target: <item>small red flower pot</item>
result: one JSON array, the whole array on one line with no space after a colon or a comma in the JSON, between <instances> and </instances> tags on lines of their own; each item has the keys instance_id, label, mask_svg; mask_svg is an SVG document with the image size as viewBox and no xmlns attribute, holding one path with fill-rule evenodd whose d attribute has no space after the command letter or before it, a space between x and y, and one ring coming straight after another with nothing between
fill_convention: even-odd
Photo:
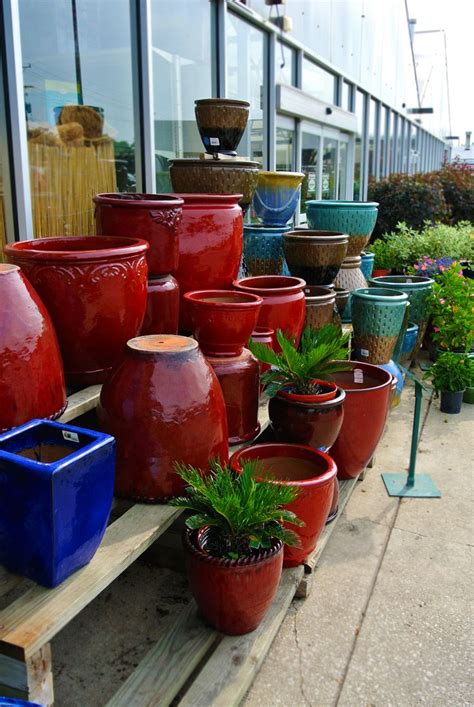
<instances>
[{"instance_id":1,"label":"small red flower pot","mask_svg":"<svg viewBox=\"0 0 474 707\"><path fill-rule=\"evenodd\" d=\"M317 379L312 380L313 385L319 385L325 388L325 392L312 394L299 394L283 389L278 392L279 396L287 400L297 402L308 404L315 403L321 403L335 398L337 393L337 387L334 383Z\"/></svg>"},{"instance_id":2,"label":"small red flower pot","mask_svg":"<svg viewBox=\"0 0 474 707\"><path fill-rule=\"evenodd\" d=\"M193 333L204 353L211 356L237 356L241 354L255 327L263 299L257 295L229 290L202 290L189 292L184 295L184 299L188 304Z\"/></svg>"},{"instance_id":3,"label":"small red flower pot","mask_svg":"<svg viewBox=\"0 0 474 707\"><path fill-rule=\"evenodd\" d=\"M147 306L141 330L141 335L155 334L177 334L178 330L180 297L178 281L171 275L167 275L163 277L149 278L147 288Z\"/></svg>"},{"instance_id":4,"label":"small red flower pot","mask_svg":"<svg viewBox=\"0 0 474 707\"><path fill-rule=\"evenodd\" d=\"M270 549L260 551L242 559L234 560L212 556L206 550L207 540L210 528L197 531L186 531L184 538L187 570L192 593L203 616L216 629L230 635L239 635L248 633L256 629L266 614L277 591L282 571L283 553L283 544L279 541L275 541Z\"/></svg>"},{"instance_id":5,"label":"small red flower pot","mask_svg":"<svg viewBox=\"0 0 474 707\"><path fill-rule=\"evenodd\" d=\"M305 525L301 527L288 524L300 537L301 547L284 547L284 567L296 566L304 562L309 555L314 551L329 514L334 492L334 481L336 477L337 467L329 455L307 446L287 444L261 444L251 446L238 451L230 458L231 467L237 472L242 472L242 462L246 460L260 460L264 476L280 484L295 486L298 490L298 496L292 503L287 505L287 509L295 513L300 520L304 521Z\"/></svg>"}]
</instances>

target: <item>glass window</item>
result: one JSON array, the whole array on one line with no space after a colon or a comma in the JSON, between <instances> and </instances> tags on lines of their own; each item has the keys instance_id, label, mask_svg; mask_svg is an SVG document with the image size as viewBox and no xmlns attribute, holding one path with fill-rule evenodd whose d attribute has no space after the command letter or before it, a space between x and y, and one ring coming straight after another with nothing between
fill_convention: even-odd
<instances>
[{"instance_id":1,"label":"glass window","mask_svg":"<svg viewBox=\"0 0 474 707\"><path fill-rule=\"evenodd\" d=\"M377 115L377 102L371 98L369 104L369 151L368 155L369 165L369 176L374 176L376 171L375 156L376 125L377 125L376 119Z\"/></svg>"},{"instance_id":2,"label":"glass window","mask_svg":"<svg viewBox=\"0 0 474 707\"><path fill-rule=\"evenodd\" d=\"M380 176L381 178L385 175L385 171L386 166L385 164L386 156L385 156L387 136L387 122L390 118L390 112L387 107L381 106L380 113L380 140L379 163Z\"/></svg>"},{"instance_id":3,"label":"glass window","mask_svg":"<svg viewBox=\"0 0 474 707\"><path fill-rule=\"evenodd\" d=\"M302 184L301 193L300 209L301 213L305 213L305 201L311 199L318 199L318 189L317 185L318 179L318 156L320 145L320 138L317 134L302 132L302 148L301 161L302 167L301 171L305 174Z\"/></svg>"},{"instance_id":4,"label":"glass window","mask_svg":"<svg viewBox=\"0 0 474 707\"><path fill-rule=\"evenodd\" d=\"M356 100L355 111L357 122L357 132L355 138L354 171L354 187L353 196L354 200L361 200L361 169L362 147L363 117L364 119L364 102L365 96L360 90L356 90Z\"/></svg>"},{"instance_id":5,"label":"glass window","mask_svg":"<svg viewBox=\"0 0 474 707\"><path fill-rule=\"evenodd\" d=\"M94 233L95 228L92 197L95 193L135 189L134 130L130 22L130 3L126 0L76 0L72 2L53 0L20 0L20 24L23 65L24 95L28 134L28 145L35 237Z\"/></svg>"},{"instance_id":6,"label":"glass window","mask_svg":"<svg viewBox=\"0 0 474 707\"><path fill-rule=\"evenodd\" d=\"M277 41L275 53L275 75L276 83L291 85L295 85L295 51L281 42Z\"/></svg>"},{"instance_id":7,"label":"glass window","mask_svg":"<svg viewBox=\"0 0 474 707\"><path fill-rule=\"evenodd\" d=\"M190 157L198 155L204 151L195 120L194 103L195 99L212 97L211 42L211 8L209 3L203 3L199 0L152 0L152 50L154 97L155 142L157 191L171 191L167 159L175 157ZM185 14L186 22L181 21Z\"/></svg>"},{"instance_id":8,"label":"glass window","mask_svg":"<svg viewBox=\"0 0 474 707\"><path fill-rule=\"evenodd\" d=\"M336 194L336 175L337 153L337 140L330 138L324 138L323 143L323 158L322 181L322 199L334 199Z\"/></svg>"},{"instance_id":9,"label":"glass window","mask_svg":"<svg viewBox=\"0 0 474 707\"><path fill-rule=\"evenodd\" d=\"M397 122L397 118L396 114L392 112L390 120L390 127L389 150L389 174L393 173L397 171L395 161L396 136Z\"/></svg>"},{"instance_id":10,"label":"glass window","mask_svg":"<svg viewBox=\"0 0 474 707\"><path fill-rule=\"evenodd\" d=\"M342 84L341 109L342 108L347 111L351 111L351 86L345 81L343 81Z\"/></svg>"},{"instance_id":11,"label":"glass window","mask_svg":"<svg viewBox=\"0 0 474 707\"><path fill-rule=\"evenodd\" d=\"M338 192L338 199L347 199L346 192L347 170L348 151L346 142L340 142L339 149L339 169Z\"/></svg>"},{"instance_id":12,"label":"glass window","mask_svg":"<svg viewBox=\"0 0 474 707\"><path fill-rule=\"evenodd\" d=\"M293 171L294 167L294 155L295 133L293 130L282 128L277 126L276 133L276 169L283 171Z\"/></svg>"},{"instance_id":13,"label":"glass window","mask_svg":"<svg viewBox=\"0 0 474 707\"><path fill-rule=\"evenodd\" d=\"M305 58L303 62L302 90L328 103L334 103L335 87L335 76L314 63Z\"/></svg>"},{"instance_id":14,"label":"glass window","mask_svg":"<svg viewBox=\"0 0 474 707\"><path fill-rule=\"evenodd\" d=\"M264 90L264 60L265 38L264 33L235 15L229 11L228 16L227 48L228 58L227 78L228 80L227 97L250 101L250 114L247 127L238 149L240 156L249 156L263 165L263 112Z\"/></svg>"}]
</instances>

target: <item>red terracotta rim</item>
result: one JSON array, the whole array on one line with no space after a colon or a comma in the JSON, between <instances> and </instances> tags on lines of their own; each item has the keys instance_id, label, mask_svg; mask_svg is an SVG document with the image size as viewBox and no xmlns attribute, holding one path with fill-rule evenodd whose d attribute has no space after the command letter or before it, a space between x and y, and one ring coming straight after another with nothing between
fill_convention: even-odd
<instances>
[{"instance_id":1,"label":"red terracotta rim","mask_svg":"<svg viewBox=\"0 0 474 707\"><path fill-rule=\"evenodd\" d=\"M273 558L281 552L283 552L283 543L279 540L274 540L270 549L257 552L247 557L236 560L232 560L227 558L221 558L213 556L199 548L196 543L198 535L209 529L207 527L197 531L195 530L186 529L184 535L184 543L186 548L196 557L208 564L224 568L236 568L254 565Z\"/></svg>"},{"instance_id":2,"label":"red terracotta rim","mask_svg":"<svg viewBox=\"0 0 474 707\"><path fill-rule=\"evenodd\" d=\"M304 395L288 392L284 390L278 391L277 395L289 401L297 402L309 404L310 403L320 403L332 400L336 397L338 388L338 386L334 383L317 379L314 379L312 382L332 389L326 393L318 394Z\"/></svg>"},{"instance_id":3,"label":"red terracotta rim","mask_svg":"<svg viewBox=\"0 0 474 707\"><path fill-rule=\"evenodd\" d=\"M236 289L256 293L263 296L271 294L289 294L301 292L306 285L306 281L298 277L271 275L248 277L233 281L233 285Z\"/></svg>"},{"instance_id":4,"label":"red terracotta rim","mask_svg":"<svg viewBox=\"0 0 474 707\"><path fill-rule=\"evenodd\" d=\"M237 473L241 473L242 469L241 462L246 459L253 460L260 459L263 463L265 460L265 456L261 457L257 456L259 452L264 454L270 452L267 456L274 456L311 461L318 460L324 462L326 467L319 475L301 480L295 479L290 480L270 479L275 483L291 486L301 486L305 487L317 485L321 486L331 482L335 477L337 473L337 465L328 453L318 450L308 445L277 443L264 443L249 446L236 452L231 456L230 461L231 468ZM251 452L251 456L247 456Z\"/></svg>"},{"instance_id":5,"label":"red terracotta rim","mask_svg":"<svg viewBox=\"0 0 474 707\"><path fill-rule=\"evenodd\" d=\"M241 292L234 290L194 290L184 294L183 298L187 301L195 306L234 310L239 309L253 309L260 306L263 302L262 297L251 293ZM231 301L225 301L226 299Z\"/></svg>"},{"instance_id":6,"label":"red terracotta rim","mask_svg":"<svg viewBox=\"0 0 474 707\"><path fill-rule=\"evenodd\" d=\"M251 335L253 337L254 335L260 337L265 336L272 337L276 334L274 329L265 327L257 326L253 331Z\"/></svg>"},{"instance_id":7,"label":"red terracotta rim","mask_svg":"<svg viewBox=\"0 0 474 707\"><path fill-rule=\"evenodd\" d=\"M4 247L4 251L7 256L11 256L15 259L62 262L74 262L87 260L97 261L122 258L134 255L145 254L149 247L149 243L141 239L113 236L77 236L73 237L58 237L35 239L8 244Z\"/></svg>"},{"instance_id":8,"label":"red terracotta rim","mask_svg":"<svg viewBox=\"0 0 474 707\"><path fill-rule=\"evenodd\" d=\"M337 383L338 387L344 390L346 395L355 394L363 392L368 392L390 386L392 382L392 375L384 369L376 365L363 362L353 361L344 361L352 366L352 369L342 373L350 373L356 369L360 369L375 378L377 378L381 381L379 385L371 385L370 387L356 388L352 389L352 388L345 389L339 380ZM342 361L338 361L338 363L342 363Z\"/></svg>"},{"instance_id":9,"label":"red terracotta rim","mask_svg":"<svg viewBox=\"0 0 474 707\"><path fill-rule=\"evenodd\" d=\"M310 402L306 399L314 396L301 396L301 400L297 399L293 400L285 396L279 396L288 405L306 408L321 408L328 409L342 405L346 397L346 391L337 385L337 391L335 396L328 400L322 401Z\"/></svg>"},{"instance_id":10,"label":"red terracotta rim","mask_svg":"<svg viewBox=\"0 0 474 707\"><path fill-rule=\"evenodd\" d=\"M120 193L100 193L93 197L94 203L100 205L108 205L127 208L145 208L170 207L170 208L182 206L184 202L181 198L173 194L158 194L126 192Z\"/></svg>"},{"instance_id":11,"label":"red terracotta rim","mask_svg":"<svg viewBox=\"0 0 474 707\"><path fill-rule=\"evenodd\" d=\"M185 210L187 206L191 206L194 208L208 208L209 205L225 207L232 205L237 205L243 197L243 194L211 194L205 193L201 194L197 193L174 193L173 195L183 200L184 204L183 207Z\"/></svg>"}]
</instances>

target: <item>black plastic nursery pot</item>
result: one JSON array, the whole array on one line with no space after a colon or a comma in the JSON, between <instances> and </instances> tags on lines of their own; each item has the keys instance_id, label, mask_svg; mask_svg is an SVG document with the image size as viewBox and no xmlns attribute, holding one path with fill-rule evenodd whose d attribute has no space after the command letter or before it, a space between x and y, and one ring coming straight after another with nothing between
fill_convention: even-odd
<instances>
[{"instance_id":1,"label":"black plastic nursery pot","mask_svg":"<svg viewBox=\"0 0 474 707\"><path fill-rule=\"evenodd\" d=\"M452 414L456 414L460 413L462 405L464 390L460 391L453 392L447 391L441 391L440 396L440 410L445 413Z\"/></svg>"}]
</instances>

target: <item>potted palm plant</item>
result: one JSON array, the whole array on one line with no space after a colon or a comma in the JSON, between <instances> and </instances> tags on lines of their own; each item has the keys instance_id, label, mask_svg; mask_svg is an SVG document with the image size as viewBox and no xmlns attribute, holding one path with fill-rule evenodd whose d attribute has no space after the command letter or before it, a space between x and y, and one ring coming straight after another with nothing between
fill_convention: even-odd
<instances>
[{"instance_id":1,"label":"potted palm plant","mask_svg":"<svg viewBox=\"0 0 474 707\"><path fill-rule=\"evenodd\" d=\"M186 496L171 499L170 504L192 512L186 521L187 529L184 536L187 569L192 592L202 614L218 630L231 635L240 635L254 630L259 624L270 606L278 587L282 569L284 544L297 547L300 543L298 535L285 524L304 525L293 512L283 507L293 502L298 494L294 486L276 484L268 480L260 480L264 475L255 461L244 461L240 475L215 460L210 462L210 473L204 477L195 467L177 464L176 470L186 484Z\"/></svg>"},{"instance_id":2,"label":"potted palm plant","mask_svg":"<svg viewBox=\"0 0 474 707\"><path fill-rule=\"evenodd\" d=\"M472 372L472 363L467 355L463 356L453 352L446 352L441 354L425 375L426 378L430 378L435 389L440 395L440 410L445 413L456 414L461 411L462 402L465 389L470 383Z\"/></svg>"},{"instance_id":3,"label":"potted palm plant","mask_svg":"<svg viewBox=\"0 0 474 707\"><path fill-rule=\"evenodd\" d=\"M250 341L248 347L260 361L271 366L261 377L266 393L270 398L269 413L272 428L278 441L309 445L326 452L336 440L343 418L343 404L346 393L329 379L333 374L350 368L344 361L348 356L348 348L349 334L342 333L339 328L331 323L316 331L307 327L303 332L299 350L295 347L294 340L288 338L279 330L276 337L282 352L277 353L265 345Z\"/></svg>"}]
</instances>

